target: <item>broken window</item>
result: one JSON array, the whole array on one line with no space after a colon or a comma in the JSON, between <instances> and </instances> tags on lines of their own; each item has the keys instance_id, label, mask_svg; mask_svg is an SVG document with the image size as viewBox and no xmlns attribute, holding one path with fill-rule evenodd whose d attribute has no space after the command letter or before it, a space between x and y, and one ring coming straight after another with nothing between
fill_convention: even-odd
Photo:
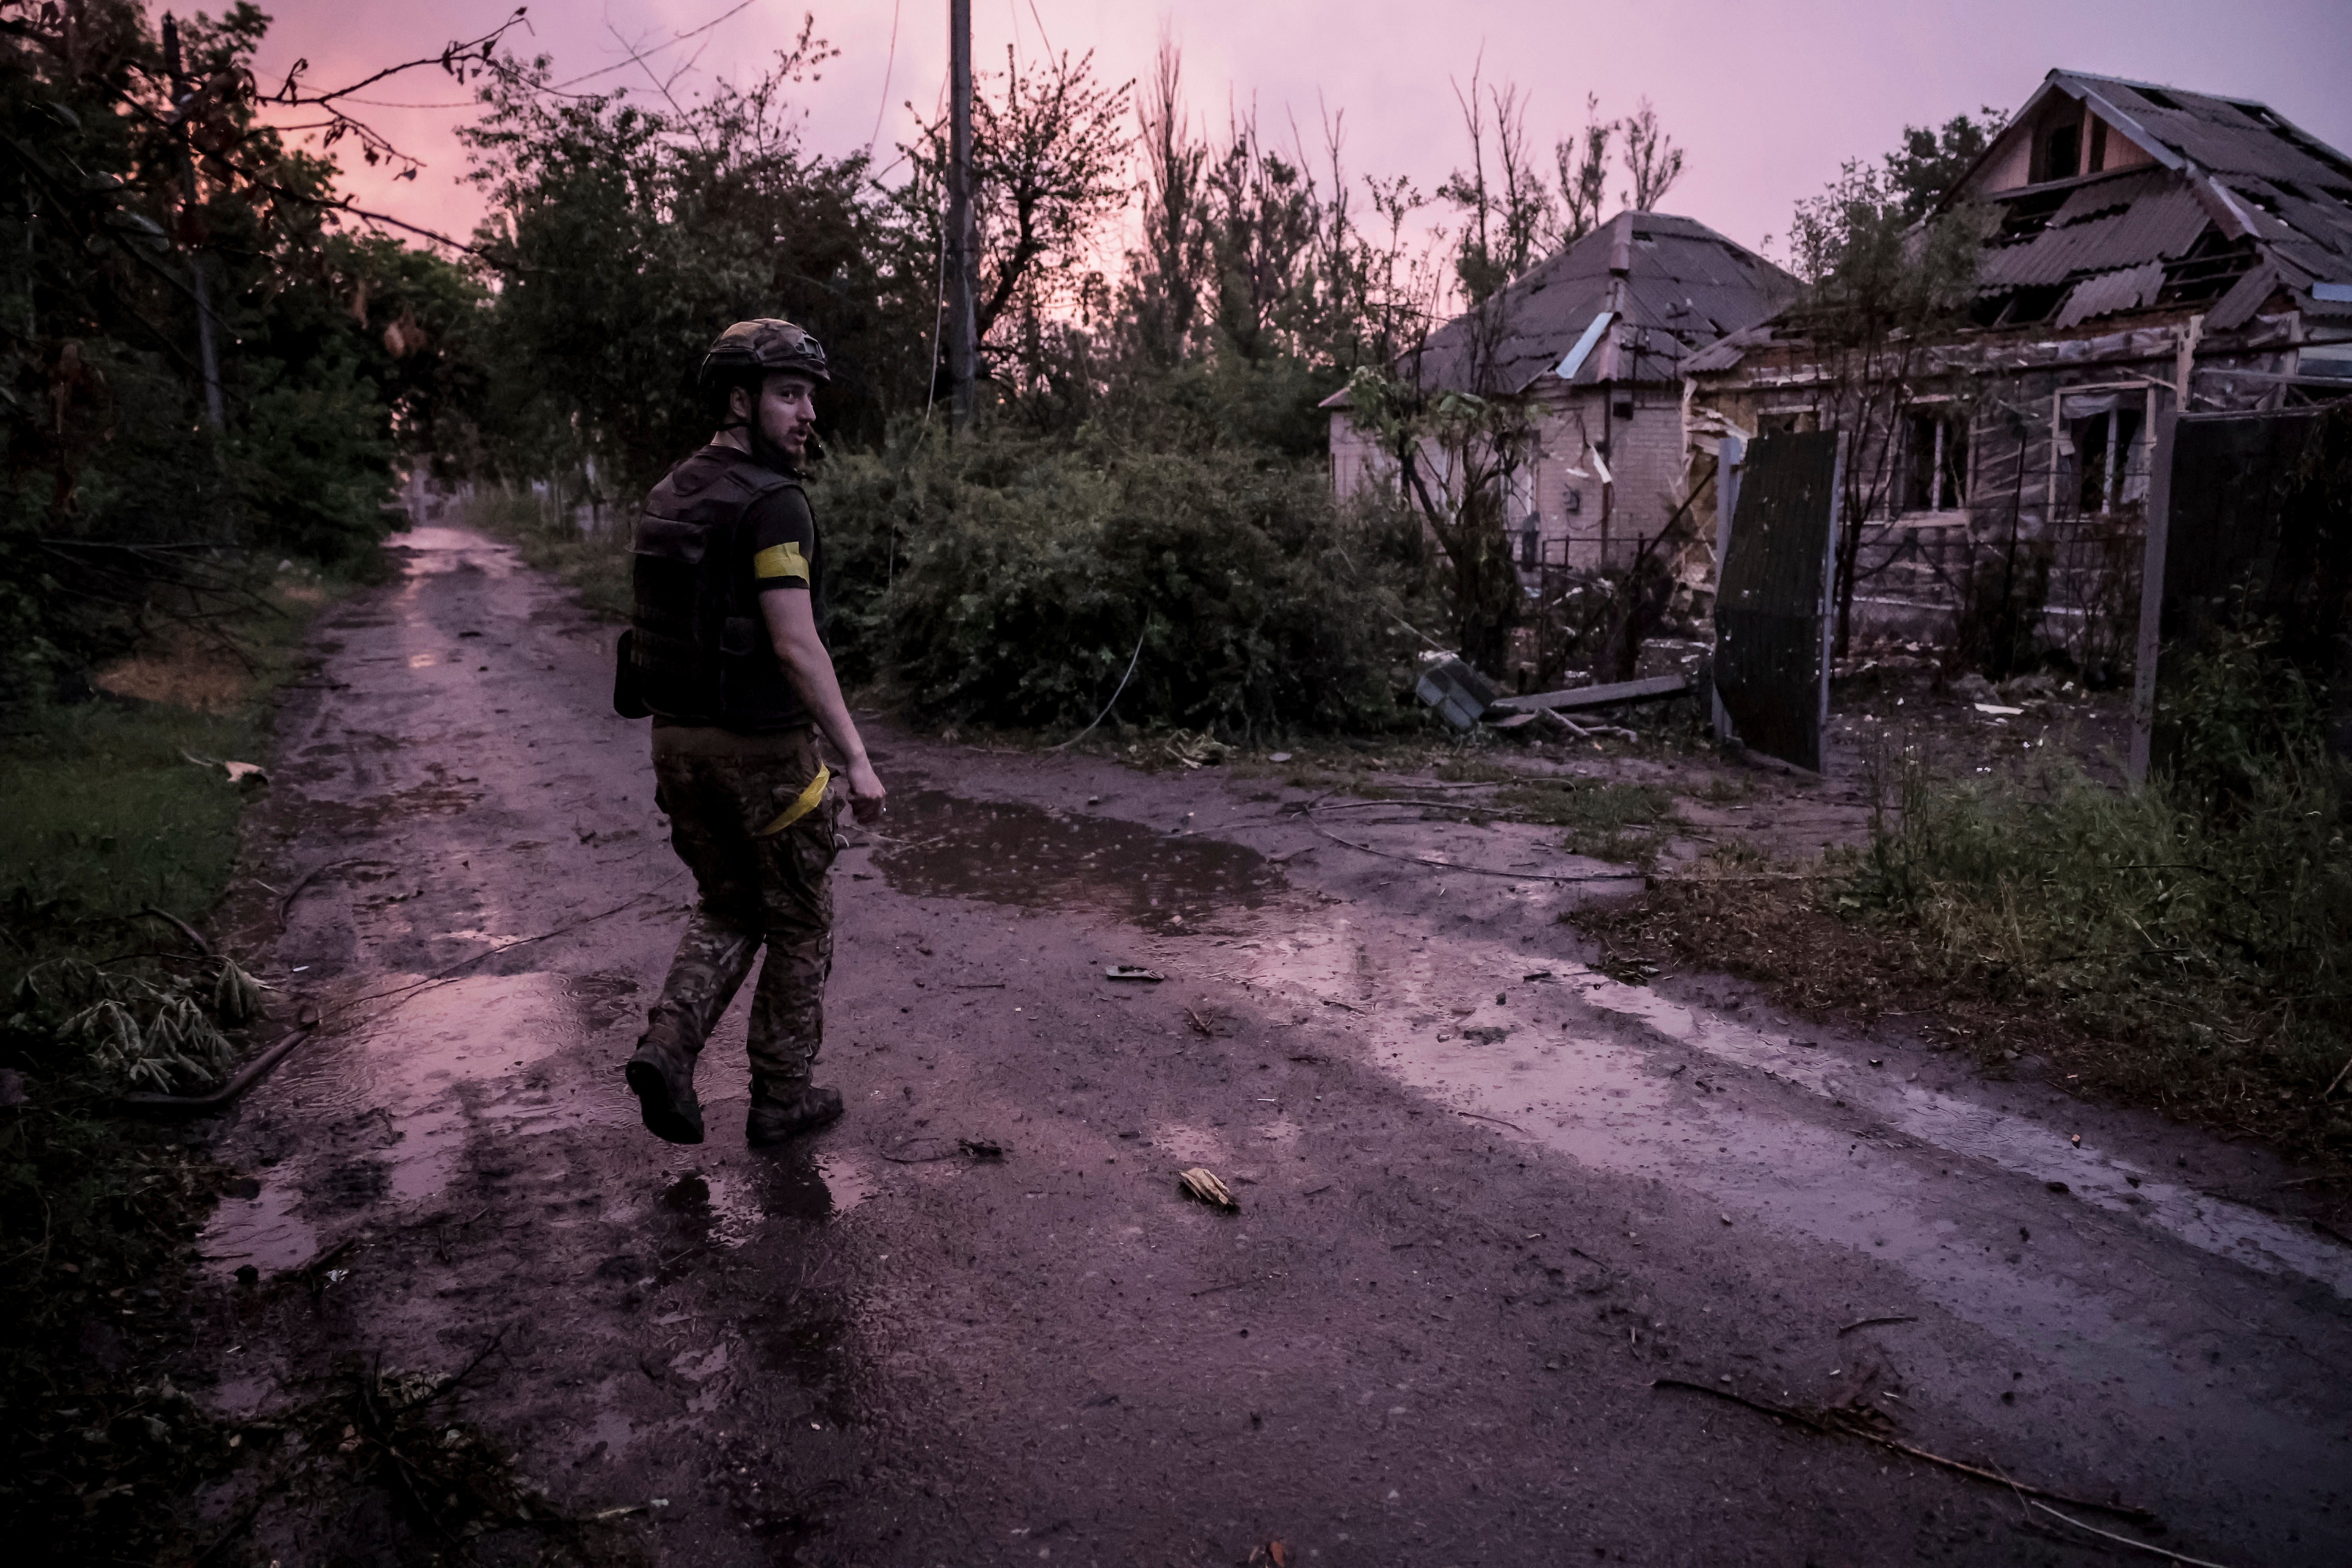
<instances>
[{"instance_id":1,"label":"broken window","mask_svg":"<svg viewBox=\"0 0 2352 1568\"><path fill-rule=\"evenodd\" d=\"M2079 511L2087 514L2112 512L2145 489L2136 447L2143 417L2140 410L2124 406L2116 396L2111 394L2102 398L2070 397L2065 401L2074 451L2074 496Z\"/></svg>"},{"instance_id":2,"label":"broken window","mask_svg":"<svg viewBox=\"0 0 2352 1568\"><path fill-rule=\"evenodd\" d=\"M2080 126L2075 123L2066 123L2046 132L2043 141L2044 166L2040 176L2044 182L2074 177L2079 171Z\"/></svg>"},{"instance_id":3,"label":"broken window","mask_svg":"<svg viewBox=\"0 0 2352 1568\"><path fill-rule=\"evenodd\" d=\"M1541 566L1542 544L1540 532L1537 529L1529 528L1523 531L1520 535L1519 565L1525 569L1532 570Z\"/></svg>"},{"instance_id":4,"label":"broken window","mask_svg":"<svg viewBox=\"0 0 2352 1568\"><path fill-rule=\"evenodd\" d=\"M2053 314L2071 291L2069 283L2052 286L2037 286L1983 295L1970 307L1969 317L1974 324L1983 327L2019 325L2042 321Z\"/></svg>"},{"instance_id":5,"label":"broken window","mask_svg":"<svg viewBox=\"0 0 2352 1568\"><path fill-rule=\"evenodd\" d=\"M2029 195L2003 204L2002 221L1989 244L2004 245L2030 238L2042 232L2071 195L2062 190Z\"/></svg>"},{"instance_id":6,"label":"broken window","mask_svg":"<svg viewBox=\"0 0 2352 1568\"><path fill-rule=\"evenodd\" d=\"M1969 447L1969 427L1966 416L1943 409L1912 414L1906 423L1898 509L1904 512L1952 510L1964 505Z\"/></svg>"}]
</instances>

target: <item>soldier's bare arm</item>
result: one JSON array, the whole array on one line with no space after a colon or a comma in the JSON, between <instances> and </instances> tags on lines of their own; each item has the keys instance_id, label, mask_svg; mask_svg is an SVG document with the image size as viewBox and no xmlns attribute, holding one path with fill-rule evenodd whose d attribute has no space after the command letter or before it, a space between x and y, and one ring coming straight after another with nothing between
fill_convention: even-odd
<instances>
[{"instance_id":1,"label":"soldier's bare arm","mask_svg":"<svg viewBox=\"0 0 2352 1568\"><path fill-rule=\"evenodd\" d=\"M845 761L851 805L858 821L869 823L880 816L887 792L869 761L864 743L844 700L831 659L817 632L810 594L799 592L773 592L761 595L762 612L777 653L797 694Z\"/></svg>"}]
</instances>

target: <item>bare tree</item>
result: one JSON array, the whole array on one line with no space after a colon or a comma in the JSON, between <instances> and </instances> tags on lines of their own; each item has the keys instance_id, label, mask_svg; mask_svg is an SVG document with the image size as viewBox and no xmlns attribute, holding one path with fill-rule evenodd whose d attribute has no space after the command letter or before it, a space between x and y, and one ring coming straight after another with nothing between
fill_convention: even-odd
<instances>
[{"instance_id":1,"label":"bare tree","mask_svg":"<svg viewBox=\"0 0 2352 1568\"><path fill-rule=\"evenodd\" d=\"M1616 122L1599 118L1599 95L1588 94L1587 122L1579 138L1559 142L1555 150L1562 203L1562 220L1558 237L1559 244L1571 244L1594 231L1599 226L1605 196L1610 145L1617 127Z\"/></svg>"},{"instance_id":2,"label":"bare tree","mask_svg":"<svg viewBox=\"0 0 2352 1568\"><path fill-rule=\"evenodd\" d=\"M1458 251L1457 273L1472 304L1483 302L1528 268L1558 231L1558 216L1550 193L1534 164L1527 143L1524 105L1515 86L1487 87L1483 97L1476 70L1466 94L1455 88L1471 142L1471 166L1453 172L1437 194L1465 211L1465 220ZM1494 170L1488 168L1490 135Z\"/></svg>"},{"instance_id":3,"label":"bare tree","mask_svg":"<svg viewBox=\"0 0 2352 1568\"><path fill-rule=\"evenodd\" d=\"M1684 171L1685 153L1662 129L1652 103L1645 96L1622 126L1626 142L1622 161L1633 184L1632 205L1634 211L1654 211Z\"/></svg>"}]
</instances>

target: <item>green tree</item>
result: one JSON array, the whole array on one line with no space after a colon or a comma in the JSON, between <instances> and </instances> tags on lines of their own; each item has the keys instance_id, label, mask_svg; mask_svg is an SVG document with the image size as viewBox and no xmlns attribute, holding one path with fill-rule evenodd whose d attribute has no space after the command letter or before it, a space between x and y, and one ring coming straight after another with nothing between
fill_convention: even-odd
<instances>
[{"instance_id":1,"label":"green tree","mask_svg":"<svg viewBox=\"0 0 2352 1568\"><path fill-rule=\"evenodd\" d=\"M476 237L481 265L499 284L482 350L498 370L489 397L494 461L510 475L594 474L604 495L635 493L702 441L713 418L692 387L701 353L730 321L760 316L787 316L814 332L838 368L824 410L835 432L878 435L886 409L906 395L908 314L926 309L930 279L890 249L867 195L865 155L828 158L804 147L788 93L834 52L809 29L747 89L720 84L690 106L646 107L622 91L575 96L552 90L546 60L509 65L485 89L486 113L464 133L494 212Z\"/></svg>"}]
</instances>

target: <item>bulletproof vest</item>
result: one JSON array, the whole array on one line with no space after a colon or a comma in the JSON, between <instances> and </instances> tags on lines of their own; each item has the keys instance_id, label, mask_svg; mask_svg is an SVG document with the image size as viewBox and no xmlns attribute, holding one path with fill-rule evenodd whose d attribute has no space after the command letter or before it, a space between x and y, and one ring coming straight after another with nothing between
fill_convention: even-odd
<instances>
[{"instance_id":1,"label":"bulletproof vest","mask_svg":"<svg viewBox=\"0 0 2352 1568\"><path fill-rule=\"evenodd\" d=\"M676 467L649 494L635 533L633 570L634 608L627 656L636 696L646 709L663 718L749 732L786 729L810 721L776 654L758 601L746 516L755 500L799 482L738 454L707 449Z\"/></svg>"}]
</instances>

